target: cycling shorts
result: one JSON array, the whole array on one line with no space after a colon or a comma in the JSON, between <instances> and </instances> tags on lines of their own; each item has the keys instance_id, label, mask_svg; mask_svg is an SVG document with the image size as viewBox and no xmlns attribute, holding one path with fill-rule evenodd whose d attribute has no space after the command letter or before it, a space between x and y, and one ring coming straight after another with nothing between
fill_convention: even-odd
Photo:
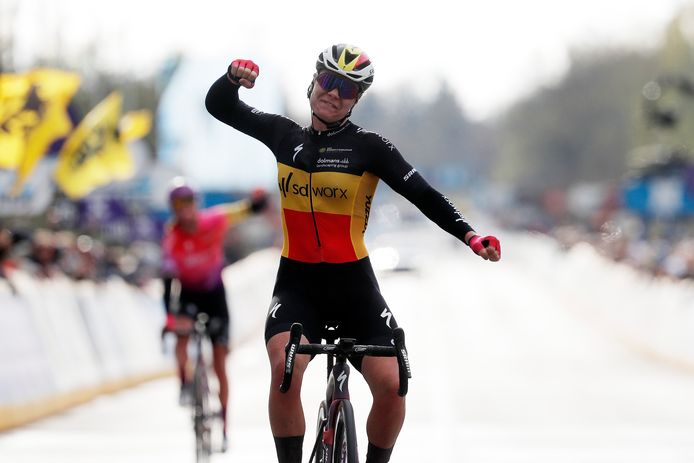
<instances>
[{"instance_id":1,"label":"cycling shorts","mask_svg":"<svg viewBox=\"0 0 694 463\"><path fill-rule=\"evenodd\" d=\"M289 331L293 322L300 322L303 326L303 334L312 344L321 342L325 325L329 323L337 324L337 337L355 338L358 344L392 345L392 330L397 327L396 321L380 292L378 284L368 257L356 261L338 264L330 263L306 263L282 257L280 263L272 299L266 320L265 337L266 344L271 337L279 333ZM359 369L359 363L352 362Z\"/></svg>"},{"instance_id":2,"label":"cycling shorts","mask_svg":"<svg viewBox=\"0 0 694 463\"><path fill-rule=\"evenodd\" d=\"M180 308L179 315L195 319L198 313L204 313L209 316L208 331L211 340L214 345L224 345L228 347L230 342L230 319L225 288L223 284L221 284L210 290L193 290L183 287L180 294Z\"/></svg>"}]
</instances>

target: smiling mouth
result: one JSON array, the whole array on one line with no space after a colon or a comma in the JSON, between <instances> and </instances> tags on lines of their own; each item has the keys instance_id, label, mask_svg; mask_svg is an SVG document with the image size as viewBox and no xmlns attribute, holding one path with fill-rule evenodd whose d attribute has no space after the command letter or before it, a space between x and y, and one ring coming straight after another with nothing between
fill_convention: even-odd
<instances>
[{"instance_id":1,"label":"smiling mouth","mask_svg":"<svg viewBox=\"0 0 694 463\"><path fill-rule=\"evenodd\" d=\"M330 100L324 99L320 101L322 101L325 105L327 105L336 110L339 110L338 106Z\"/></svg>"}]
</instances>

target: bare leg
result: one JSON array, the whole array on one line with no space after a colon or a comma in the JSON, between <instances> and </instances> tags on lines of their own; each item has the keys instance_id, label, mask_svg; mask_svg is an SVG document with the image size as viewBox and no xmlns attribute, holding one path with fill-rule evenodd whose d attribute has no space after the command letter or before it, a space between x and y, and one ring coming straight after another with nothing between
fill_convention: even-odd
<instances>
[{"instance_id":1,"label":"bare leg","mask_svg":"<svg viewBox=\"0 0 694 463\"><path fill-rule=\"evenodd\" d=\"M399 379L397 362L395 358L366 357L363 361L362 372L370 388L373 398L373 404L367 420L367 435L370 443L384 449L393 448L404 422L405 414L405 398L398 395Z\"/></svg>"},{"instance_id":2,"label":"bare leg","mask_svg":"<svg viewBox=\"0 0 694 463\"><path fill-rule=\"evenodd\" d=\"M226 435L227 415L226 417L229 394L229 390L228 379L226 371L226 361L229 350L227 346L223 345L213 345L213 367L219 383L219 396L221 407L223 423L224 435Z\"/></svg>"},{"instance_id":3,"label":"bare leg","mask_svg":"<svg viewBox=\"0 0 694 463\"><path fill-rule=\"evenodd\" d=\"M181 384L188 382L187 374L188 346L189 336L185 335L178 335L176 341L175 352L179 377Z\"/></svg>"},{"instance_id":4,"label":"bare leg","mask_svg":"<svg viewBox=\"0 0 694 463\"><path fill-rule=\"evenodd\" d=\"M279 387L283 379L285 356L284 348L289 338L289 332L284 332L273 336L266 345L271 367L271 386L269 396L269 415L272 432L275 437L303 436L305 432L305 420L300 395L303 375L309 361L310 357L306 355L297 355L295 364L291 387L286 393L280 392ZM306 342L305 338L301 339Z\"/></svg>"}]
</instances>

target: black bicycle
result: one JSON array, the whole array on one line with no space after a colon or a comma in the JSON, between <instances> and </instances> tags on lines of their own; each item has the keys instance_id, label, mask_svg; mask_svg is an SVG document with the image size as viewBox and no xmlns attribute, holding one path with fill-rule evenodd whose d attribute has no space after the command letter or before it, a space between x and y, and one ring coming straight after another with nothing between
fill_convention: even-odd
<instances>
[{"instance_id":1,"label":"black bicycle","mask_svg":"<svg viewBox=\"0 0 694 463\"><path fill-rule=\"evenodd\" d=\"M358 463L357 441L354 415L348 388L350 369L346 359L355 356L397 357L399 372L399 396L405 396L408 389L408 379L412 377L405 342L404 332L400 327L393 330L394 346L358 345L353 338L337 338L337 324L326 325L324 333L325 344L300 344L303 328L300 323L294 323L291 328L289 340L285 348L286 354L284 376L279 390L286 393L290 388L295 358L297 354L327 355L327 382L326 397L319 406L315 443L308 463L313 462L315 456L317 463Z\"/></svg>"},{"instance_id":2,"label":"black bicycle","mask_svg":"<svg viewBox=\"0 0 694 463\"><path fill-rule=\"evenodd\" d=\"M195 348L195 355L192 386L192 415L196 444L196 462L201 463L208 462L212 453L212 421L214 415L211 409L210 398L210 389L208 380L207 363L205 358L203 341L206 336L209 317L204 313L199 313L196 318L192 334L192 338Z\"/></svg>"},{"instance_id":3,"label":"black bicycle","mask_svg":"<svg viewBox=\"0 0 694 463\"><path fill-rule=\"evenodd\" d=\"M171 333L190 336L194 352L192 381L189 400L185 400L182 404L190 404L192 420L195 437L195 447L196 463L206 463L210 461L211 455L215 452L225 452L224 441L217 450L213 444L213 433L216 437L215 421L222 418L219 411L212 406L212 391L209 380L208 352L206 350L207 344L205 340L209 340L209 325L211 321L207 314L200 312L196 317L191 328L181 329L165 329L164 333Z\"/></svg>"}]
</instances>

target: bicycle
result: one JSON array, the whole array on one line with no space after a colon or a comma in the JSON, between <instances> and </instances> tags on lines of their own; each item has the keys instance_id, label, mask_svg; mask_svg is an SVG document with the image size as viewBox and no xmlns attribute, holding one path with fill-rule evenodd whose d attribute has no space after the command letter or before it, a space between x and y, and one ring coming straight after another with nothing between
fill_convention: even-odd
<instances>
[{"instance_id":1,"label":"bicycle","mask_svg":"<svg viewBox=\"0 0 694 463\"><path fill-rule=\"evenodd\" d=\"M300 323L294 323L290 330L290 338L285 347L285 368L280 390L284 393L290 390L295 358L297 354L327 355L327 380L326 397L319 406L316 435L316 439L310 456L309 463L316 457L316 463L358 463L357 439L354 415L348 387L350 370L346 360L352 356L364 356L397 357L400 384L398 392L399 396L406 396L408 389L408 379L412 377L402 328L394 328L393 333L394 346L359 345L354 338L338 338L337 333L338 325L333 323L326 325L323 338L326 343L300 344L303 328Z\"/></svg>"},{"instance_id":2,"label":"bicycle","mask_svg":"<svg viewBox=\"0 0 694 463\"><path fill-rule=\"evenodd\" d=\"M208 333L210 318L206 313L201 312L197 314L191 328L185 329L165 329L165 332L172 332L177 334L190 336L194 352L192 382L191 413L195 438L195 445L196 463L206 463L210 461L211 455L216 452L213 448L213 421L221 416L212 407L211 392L208 373L208 361L205 354L205 339L209 339ZM222 447L218 451L222 452L226 449Z\"/></svg>"}]
</instances>

